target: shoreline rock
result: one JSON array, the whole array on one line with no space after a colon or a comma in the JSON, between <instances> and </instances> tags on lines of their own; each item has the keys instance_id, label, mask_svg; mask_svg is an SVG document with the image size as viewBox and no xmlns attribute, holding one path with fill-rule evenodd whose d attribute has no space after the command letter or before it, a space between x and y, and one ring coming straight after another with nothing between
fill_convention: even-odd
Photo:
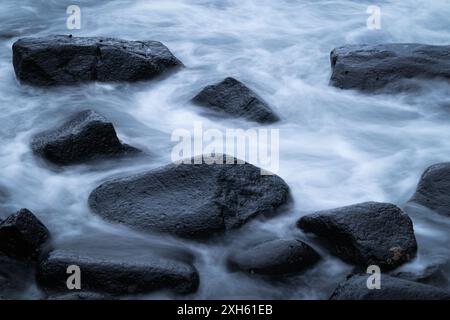
<instances>
[{"instance_id":1,"label":"shoreline rock","mask_svg":"<svg viewBox=\"0 0 450 320\"><path fill-rule=\"evenodd\" d=\"M314 233L320 238L325 240L334 254L349 263L364 267L376 265L385 270L393 269L410 260L414 257L417 251L417 244L414 233L412 222L408 215L395 205L386 203L366 202L345 207L317 212L303 217L298 221L297 226L307 232Z\"/></svg>"},{"instance_id":2,"label":"shoreline rock","mask_svg":"<svg viewBox=\"0 0 450 320\"><path fill-rule=\"evenodd\" d=\"M279 118L265 101L254 92L239 81L233 78L229 77L220 82L206 87L192 99L193 103L217 112L220 114L235 118L242 118L261 123L273 123L279 121Z\"/></svg>"},{"instance_id":3,"label":"shoreline rock","mask_svg":"<svg viewBox=\"0 0 450 320\"><path fill-rule=\"evenodd\" d=\"M168 290L175 293L184 294L195 292L199 285L199 276L195 267L188 263L171 259L155 254L148 257L138 257L134 258L128 257L104 255L86 250L79 252L61 249L53 251L44 259L40 263L37 268L36 279L40 287L47 292L62 294L70 294L75 292L67 289L66 282L68 277L67 268L71 265L79 266L81 273L81 291L76 292L92 292L100 294L122 295L126 294L147 293L159 290Z\"/></svg>"},{"instance_id":4,"label":"shoreline rock","mask_svg":"<svg viewBox=\"0 0 450 320\"><path fill-rule=\"evenodd\" d=\"M72 85L91 81L108 82L122 81L133 82L143 80L149 80L183 66L181 62L161 43L157 41L128 41L119 39L99 37L76 37L59 35L36 38L21 38L13 44L13 64L17 79L22 83L39 86Z\"/></svg>"},{"instance_id":5,"label":"shoreline rock","mask_svg":"<svg viewBox=\"0 0 450 320\"><path fill-rule=\"evenodd\" d=\"M260 169L248 163L240 164L234 158L234 164L207 164L214 158L206 157L190 159L192 164L173 164L140 174L108 181L93 190L89 197L89 204L94 213L109 221L123 224L143 231L160 232L187 238L204 238L241 226L253 218L275 214L280 206L286 203L289 198L289 187L279 176L263 176ZM200 164L195 164L196 159L200 159Z\"/></svg>"},{"instance_id":6,"label":"shoreline rock","mask_svg":"<svg viewBox=\"0 0 450 320\"><path fill-rule=\"evenodd\" d=\"M142 151L126 144L121 143L117 136L113 124L101 115L94 111L90 110L86 110L75 114L67 120L60 127L42 132L33 137L31 144L33 152L51 163L58 165L73 165L100 159L125 156L137 154Z\"/></svg>"},{"instance_id":7,"label":"shoreline rock","mask_svg":"<svg viewBox=\"0 0 450 320\"><path fill-rule=\"evenodd\" d=\"M449 281L446 276L443 270L441 265L431 265L423 270L417 271L397 271L390 274L391 276L411 281L418 282L433 286L446 288L445 287L449 285Z\"/></svg>"},{"instance_id":8,"label":"shoreline rock","mask_svg":"<svg viewBox=\"0 0 450 320\"><path fill-rule=\"evenodd\" d=\"M422 175L419 182L415 193L409 201L410 202L414 202L424 206L444 216L450 217L450 162L445 163L441 163L433 165L426 169Z\"/></svg>"},{"instance_id":9,"label":"shoreline rock","mask_svg":"<svg viewBox=\"0 0 450 320\"><path fill-rule=\"evenodd\" d=\"M0 255L2 254L15 259L27 261L36 261L46 248L46 245L50 239L50 233L43 223L38 219L34 215L32 212L26 209L22 209L8 217L0 223Z\"/></svg>"},{"instance_id":10,"label":"shoreline rock","mask_svg":"<svg viewBox=\"0 0 450 320\"><path fill-rule=\"evenodd\" d=\"M356 89L365 92L375 92L379 91L396 92L415 89L418 84L408 83L409 80L433 79L450 81L450 46L439 46L419 44L407 44L397 43L395 44L365 45L348 45L336 48L332 51L330 56L332 72L330 84L340 89Z\"/></svg>"},{"instance_id":11,"label":"shoreline rock","mask_svg":"<svg viewBox=\"0 0 450 320\"><path fill-rule=\"evenodd\" d=\"M307 244L299 240L278 239L276 240L266 241L251 247L232 252L228 258L228 263L231 268L250 273L273 276L280 275L299 273L310 267L320 260L319 254Z\"/></svg>"},{"instance_id":12,"label":"shoreline rock","mask_svg":"<svg viewBox=\"0 0 450 320\"><path fill-rule=\"evenodd\" d=\"M381 289L375 289L371 290L367 288L367 281L370 274L356 274L350 276L347 280L339 284L331 296L330 300L450 300L450 292L442 290L438 288L420 283L392 277L385 275L381 275Z\"/></svg>"}]
</instances>

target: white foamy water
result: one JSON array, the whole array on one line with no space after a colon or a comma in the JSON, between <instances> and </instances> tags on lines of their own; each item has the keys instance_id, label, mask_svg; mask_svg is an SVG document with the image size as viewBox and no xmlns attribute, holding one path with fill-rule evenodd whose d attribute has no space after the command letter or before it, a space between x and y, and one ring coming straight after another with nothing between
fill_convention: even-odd
<instances>
[{"instance_id":1,"label":"white foamy water","mask_svg":"<svg viewBox=\"0 0 450 320\"><path fill-rule=\"evenodd\" d=\"M298 277L274 283L228 271L223 263L228 249L252 235L290 237L294 236L311 241L295 228L295 221L305 213L366 201L384 201L403 206L413 193L421 173L428 165L450 160L450 88L446 85L431 87L426 93L370 96L351 91L342 91L328 86L330 74L329 53L334 47L349 43L416 42L441 45L450 43L450 4L448 0L418 1L243 0L77 1L82 11L82 29L67 31L66 26L66 7L72 2L55 0L1 0L0 8L0 213L3 217L21 207L27 207L49 226L59 246L90 246L94 243L110 244L118 255L140 254L156 242L173 243L190 247L196 255L196 267L200 270L201 288L191 298L256 298L325 299L352 268L322 251L323 259L318 266ZM202 121L204 128L249 128L255 125L246 121L209 119L188 101L204 86L228 76L236 77L258 92L272 106L283 120L271 126L280 130L280 176L290 185L294 202L287 212L267 223L255 221L223 238L217 239L206 245L143 234L105 222L88 211L87 200L90 191L109 176L152 168L169 163L172 144L170 140L171 131L181 128L192 129L195 121ZM79 36L109 36L135 40L160 40L186 65L185 69L162 81L123 85L111 84L91 84L72 88L38 89L20 85L16 82L11 61L11 46L19 37L70 33ZM56 125L71 113L88 108L99 111L113 122L121 139L130 144L143 148L152 154L151 162L128 160L116 166L95 167L79 166L60 171L51 170L31 155L29 141L33 134ZM417 211L412 215L419 244L418 258L403 268L410 270L421 270L432 264L449 263L450 220L428 212ZM380 6L382 11L382 30L367 30L367 6L373 4Z\"/></svg>"}]
</instances>

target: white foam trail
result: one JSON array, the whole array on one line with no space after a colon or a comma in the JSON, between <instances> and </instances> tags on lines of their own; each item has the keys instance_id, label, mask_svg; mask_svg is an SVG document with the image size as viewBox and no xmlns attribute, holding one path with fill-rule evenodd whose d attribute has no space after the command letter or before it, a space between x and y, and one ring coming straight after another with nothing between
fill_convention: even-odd
<instances>
[{"instance_id":1,"label":"white foam trail","mask_svg":"<svg viewBox=\"0 0 450 320\"><path fill-rule=\"evenodd\" d=\"M279 173L291 187L295 203L288 214L267 225L255 222L249 226L253 233L261 232L302 236L293 226L296 219L307 212L365 201L387 201L403 205L412 194L421 173L427 166L450 159L449 86L432 86L427 94L420 96L402 95L373 97L329 87L329 52L336 46L348 43L411 42L447 44L450 38L450 7L447 0L419 1L376 1L382 10L382 30L376 31L366 29L368 1L330 0L243 0L77 1L82 10L82 29L69 31L76 35L96 35L120 37L128 39L151 39L163 41L186 65L186 69L162 81L132 85L90 85L65 90L44 90L17 86L12 68L10 46L20 36L66 33L65 1L1 0L0 7L0 190L6 189L6 196L2 193L1 216L20 207L28 207L47 223L60 240L75 239L91 228L127 237L134 232L109 224L91 215L86 204L87 195L100 181L123 170L115 167L98 173L82 166L58 173L41 166L31 154L28 144L32 135L59 122L67 115L82 108L90 107L102 113L114 122L121 138L132 144L138 144L157 155L150 164L125 163L129 171L166 164L170 158L170 133L177 128L192 128L195 121L202 121L205 128L248 128L252 124L239 120L218 121L206 117L188 101L204 86L230 75L242 80L269 102L283 119L279 124L281 145ZM219 292L231 297L326 298L333 287L351 268L335 260L328 260L313 271L292 281L291 286L271 285L228 272L215 262L222 257L225 244L200 247L199 268L202 274L202 286L196 298L217 298ZM448 244L448 226L426 223L421 215L414 217L420 244L420 260L426 264L434 263L436 256L450 255Z\"/></svg>"}]
</instances>

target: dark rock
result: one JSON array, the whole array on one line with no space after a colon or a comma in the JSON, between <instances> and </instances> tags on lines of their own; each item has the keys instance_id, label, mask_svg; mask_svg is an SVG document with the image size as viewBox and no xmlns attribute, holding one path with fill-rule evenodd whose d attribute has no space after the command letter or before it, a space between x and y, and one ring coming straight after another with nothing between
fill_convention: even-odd
<instances>
[{"instance_id":1,"label":"dark rock","mask_svg":"<svg viewBox=\"0 0 450 320\"><path fill-rule=\"evenodd\" d=\"M411 219L399 208L393 204L370 202L350 206L318 212L301 218L298 222L298 226L306 232L311 232L326 240L330 246L332 252L347 262L365 267L371 265L376 265L385 270L393 269L413 258L418 250Z\"/></svg>"},{"instance_id":2,"label":"dark rock","mask_svg":"<svg viewBox=\"0 0 450 320\"><path fill-rule=\"evenodd\" d=\"M236 79L229 77L219 83L205 87L198 95L193 98L193 103L230 116L233 117L240 117L261 123L272 123L278 121L279 117L275 114L265 101L254 92Z\"/></svg>"},{"instance_id":3,"label":"dark rock","mask_svg":"<svg viewBox=\"0 0 450 320\"><path fill-rule=\"evenodd\" d=\"M113 125L106 119L94 111L90 110L86 110L76 114L58 128L40 133L33 138L31 145L32 149L36 154L53 163L59 165L69 165L82 163L98 159L130 155L141 152L138 149L121 143L117 136Z\"/></svg>"},{"instance_id":4,"label":"dark rock","mask_svg":"<svg viewBox=\"0 0 450 320\"><path fill-rule=\"evenodd\" d=\"M252 247L232 253L228 259L230 266L243 271L251 273L267 275L280 275L284 274L297 273L302 271L316 263L320 258L317 252L307 244L299 240L291 240L279 239L277 240L264 242Z\"/></svg>"},{"instance_id":5,"label":"dark rock","mask_svg":"<svg viewBox=\"0 0 450 320\"><path fill-rule=\"evenodd\" d=\"M410 88L405 82L405 80L417 79L439 79L450 80L450 46L437 46L418 44L384 44L380 45L348 45L334 49L331 53L331 63L332 69L331 84L336 87L343 89L356 89L364 91L375 91L379 90L396 91L404 90Z\"/></svg>"},{"instance_id":6,"label":"dark rock","mask_svg":"<svg viewBox=\"0 0 450 320\"><path fill-rule=\"evenodd\" d=\"M450 216L450 163L439 163L441 164L436 164L428 168L423 174L420 180L416 191L410 201L418 203L442 215Z\"/></svg>"},{"instance_id":7,"label":"dark rock","mask_svg":"<svg viewBox=\"0 0 450 320\"><path fill-rule=\"evenodd\" d=\"M24 83L40 86L69 85L91 81L109 82L116 81L125 81L129 82L152 79L170 70L183 65L162 43L155 41L127 41L118 39L97 37L91 38L64 36L49 36L40 38L23 38L13 44L13 62L16 75L19 80Z\"/></svg>"},{"instance_id":8,"label":"dark rock","mask_svg":"<svg viewBox=\"0 0 450 320\"><path fill-rule=\"evenodd\" d=\"M446 287L449 283L447 278L443 271L440 265L432 265L424 269L416 272L410 271L398 271L391 274L391 276L401 278L406 280L418 282L441 287Z\"/></svg>"},{"instance_id":9,"label":"dark rock","mask_svg":"<svg viewBox=\"0 0 450 320\"><path fill-rule=\"evenodd\" d=\"M172 164L149 172L106 182L95 189L89 197L89 204L95 213L110 221L121 223L142 230L164 232L184 237L198 238L210 236L215 233L238 227L255 217L261 215L269 215L275 213L278 207L287 202L289 195L289 188L283 180L277 176L261 175L261 170L250 164L206 164L213 159L205 156L201 158L191 159L192 163L199 161L201 164Z\"/></svg>"},{"instance_id":10,"label":"dark rock","mask_svg":"<svg viewBox=\"0 0 450 320\"><path fill-rule=\"evenodd\" d=\"M381 289L367 289L367 281L370 275L368 274L358 274L350 277L338 286L330 298L332 300L450 300L450 292L445 291L432 286L397 278L392 277L385 275L381 275Z\"/></svg>"},{"instance_id":11,"label":"dark rock","mask_svg":"<svg viewBox=\"0 0 450 320\"><path fill-rule=\"evenodd\" d=\"M126 294L147 293L157 290L168 290L182 294L195 292L199 284L199 276L195 268L190 264L155 254L150 256L125 257L121 255L104 255L100 253L91 254L87 249L82 252L63 250L57 250L50 253L48 257L42 260L37 270L36 278L39 285L49 292L74 293L67 288L67 268L72 265L79 266L81 273L81 290L89 292L96 292L117 295Z\"/></svg>"},{"instance_id":12,"label":"dark rock","mask_svg":"<svg viewBox=\"0 0 450 320\"><path fill-rule=\"evenodd\" d=\"M23 260L36 260L45 248L45 245L50 238L50 234L47 228L27 209L22 209L16 213L11 215L2 222L0 224L0 253L13 258Z\"/></svg>"}]
</instances>

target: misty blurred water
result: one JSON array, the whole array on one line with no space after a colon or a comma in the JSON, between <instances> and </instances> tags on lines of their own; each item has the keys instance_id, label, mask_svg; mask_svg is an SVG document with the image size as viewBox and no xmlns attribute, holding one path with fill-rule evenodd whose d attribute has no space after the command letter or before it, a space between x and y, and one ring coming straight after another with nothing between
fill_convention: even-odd
<instances>
[{"instance_id":1,"label":"misty blurred water","mask_svg":"<svg viewBox=\"0 0 450 320\"><path fill-rule=\"evenodd\" d=\"M350 91L342 91L328 86L330 74L329 53L334 47L350 43L416 42L431 44L448 44L450 39L450 4L448 0L419 1L281 0L160 0L76 1L82 11L82 30L66 30L66 8L73 2L54 0L1 0L0 8L0 216L3 217L21 207L27 207L46 223L60 246L91 246L98 243L119 255L138 255L158 243L170 243L189 247L196 255L196 264L201 276L201 288L190 298L254 298L325 299L352 268L318 248L325 257L317 267L300 276L274 283L228 271L224 263L227 250L251 236L305 237L295 226L295 221L307 212L367 201L384 201L403 206L414 191L420 175L428 165L450 160L450 91L447 85L433 85L425 93L369 96ZM140 233L105 222L91 213L87 206L87 198L91 190L109 176L152 168L169 163L172 144L170 137L173 130L181 128L192 129L195 121L202 121L204 128L249 128L255 125L241 120L218 120L206 117L188 101L203 87L227 76L233 76L245 82L271 104L283 120L271 127L280 129L280 176L291 186L294 203L286 213L266 223L255 221L223 238L202 244ZM19 37L70 33L77 36L109 36L135 40L160 40L186 65L185 69L164 80L134 84L91 84L69 88L41 89L18 85L13 72L11 46ZM117 166L94 167L78 166L61 171L51 170L32 155L28 142L35 133L54 126L73 112L88 108L99 111L114 123L120 139L151 152L151 161L128 160ZM450 255L450 220L418 209L412 213L419 245L419 256L404 268L408 270L421 270L430 265L448 263ZM381 30L370 30L366 27L367 7L374 4L382 8ZM154 294L144 298L169 296Z\"/></svg>"}]
</instances>

